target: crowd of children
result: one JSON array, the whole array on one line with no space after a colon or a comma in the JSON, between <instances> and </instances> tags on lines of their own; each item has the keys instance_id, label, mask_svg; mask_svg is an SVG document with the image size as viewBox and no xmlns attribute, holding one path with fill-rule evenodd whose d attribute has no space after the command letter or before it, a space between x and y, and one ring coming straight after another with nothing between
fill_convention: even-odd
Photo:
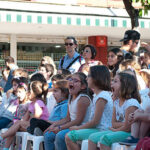
<instances>
[{"instance_id":1,"label":"crowd of children","mask_svg":"<svg viewBox=\"0 0 150 150\"><path fill-rule=\"evenodd\" d=\"M93 60L96 54L96 51L94 47L90 45L86 45L83 49L83 58L85 59L85 63L80 65L79 71L71 74L69 70L62 68L56 74L56 67L51 57L46 56L42 58L38 70L29 76L27 71L14 65L14 60L10 56L5 59L7 69L4 69L3 76L5 72L6 74L1 81L2 102L0 106L0 129L7 128L9 129L0 135L0 143L3 143L3 150L8 150L15 138L16 132L20 131L27 132L36 136L40 135L44 136L44 150L80 150L81 146L78 141L88 140L88 150L97 150L97 144L100 143L100 150L110 150L113 143L118 142L118 143L128 145L137 144L136 150L139 150L145 146L150 141L149 134L150 124L149 126L150 116L150 99L149 94L150 78L149 63L150 57L148 52L144 53L145 59L136 61L134 56L130 59L124 59L124 52L117 48L111 49L108 53L108 64L103 66L101 62ZM69 47L73 46L73 43L65 43L65 46ZM68 40L74 42L70 37ZM67 57L66 55L65 61L67 61Z\"/></svg>"}]
</instances>

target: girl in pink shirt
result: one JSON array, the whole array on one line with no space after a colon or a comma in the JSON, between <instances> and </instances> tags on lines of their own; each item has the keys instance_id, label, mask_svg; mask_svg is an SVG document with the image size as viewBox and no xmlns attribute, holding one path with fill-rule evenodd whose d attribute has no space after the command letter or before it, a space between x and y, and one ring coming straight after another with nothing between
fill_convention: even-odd
<instances>
[{"instance_id":1,"label":"girl in pink shirt","mask_svg":"<svg viewBox=\"0 0 150 150\"><path fill-rule=\"evenodd\" d=\"M43 83L39 81L32 81L29 88L29 98L32 102L29 105L28 110L22 120L18 120L13 126L8 129L5 133L1 134L0 138L1 142L3 139L7 139L6 141L5 148L6 150L9 149L10 146L17 131L26 131L27 128L30 124L30 119L33 118L37 118L45 120L47 120L49 115L48 112L46 105L44 103L48 90L48 85L47 83Z\"/></svg>"}]
</instances>

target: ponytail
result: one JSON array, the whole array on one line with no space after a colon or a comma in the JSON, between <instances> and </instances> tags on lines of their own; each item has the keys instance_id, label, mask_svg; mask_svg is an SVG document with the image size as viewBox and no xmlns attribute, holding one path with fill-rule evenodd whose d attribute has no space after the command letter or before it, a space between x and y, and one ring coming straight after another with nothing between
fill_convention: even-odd
<instances>
[{"instance_id":1,"label":"ponytail","mask_svg":"<svg viewBox=\"0 0 150 150\"><path fill-rule=\"evenodd\" d=\"M45 102L46 102L46 98L48 91L48 84L47 83L43 83L39 81L35 81L31 82L30 88L31 88L35 95L38 100L38 98L44 101Z\"/></svg>"},{"instance_id":2,"label":"ponytail","mask_svg":"<svg viewBox=\"0 0 150 150\"><path fill-rule=\"evenodd\" d=\"M46 102L46 97L48 92L48 88L50 86L46 83L43 83L42 88L43 93L42 91L42 93L45 104Z\"/></svg>"}]
</instances>

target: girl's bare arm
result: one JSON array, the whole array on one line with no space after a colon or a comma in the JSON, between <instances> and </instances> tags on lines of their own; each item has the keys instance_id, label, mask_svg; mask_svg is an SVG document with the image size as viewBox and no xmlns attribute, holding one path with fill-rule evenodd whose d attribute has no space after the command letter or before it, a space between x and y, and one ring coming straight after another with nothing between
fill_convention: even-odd
<instances>
[{"instance_id":1,"label":"girl's bare arm","mask_svg":"<svg viewBox=\"0 0 150 150\"><path fill-rule=\"evenodd\" d=\"M122 122L118 122L116 119L116 111L115 107L113 107L113 111L112 122L112 128L116 128L114 129L119 128L125 124Z\"/></svg>"},{"instance_id":2,"label":"girl's bare arm","mask_svg":"<svg viewBox=\"0 0 150 150\"><path fill-rule=\"evenodd\" d=\"M33 116L35 118L40 118L41 114L42 116L43 110L38 104L39 103L35 103L35 112Z\"/></svg>"},{"instance_id":3,"label":"girl's bare arm","mask_svg":"<svg viewBox=\"0 0 150 150\"><path fill-rule=\"evenodd\" d=\"M77 106L77 112L76 119L65 124L61 126L61 129L66 129L72 126L76 125L80 125L84 119L85 115L86 115L86 111L87 111L89 104L90 106L90 102L89 98L82 96L79 100Z\"/></svg>"},{"instance_id":4,"label":"girl's bare arm","mask_svg":"<svg viewBox=\"0 0 150 150\"><path fill-rule=\"evenodd\" d=\"M129 132L131 129L131 125L128 120L129 116L129 114L134 113L136 109L137 111L138 108L134 106L129 106L131 107L127 108L125 115L125 122L123 122L123 126L121 126L121 127L116 129L116 131L122 131Z\"/></svg>"},{"instance_id":5,"label":"girl's bare arm","mask_svg":"<svg viewBox=\"0 0 150 150\"><path fill-rule=\"evenodd\" d=\"M105 99L99 98L96 103L96 107L94 115L92 120L89 122L85 124L78 127L78 129L92 128L96 127L96 124L97 126L100 121L104 110L104 108L107 102Z\"/></svg>"}]
</instances>

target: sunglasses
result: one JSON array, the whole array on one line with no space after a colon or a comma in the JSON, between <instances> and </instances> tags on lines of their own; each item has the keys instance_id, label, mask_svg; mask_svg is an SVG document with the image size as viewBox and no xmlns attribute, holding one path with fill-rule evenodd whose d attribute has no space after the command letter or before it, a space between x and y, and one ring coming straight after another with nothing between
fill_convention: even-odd
<instances>
[{"instance_id":1,"label":"sunglasses","mask_svg":"<svg viewBox=\"0 0 150 150\"><path fill-rule=\"evenodd\" d=\"M87 49L83 50L83 52L89 53L89 50L85 50Z\"/></svg>"},{"instance_id":2,"label":"sunglasses","mask_svg":"<svg viewBox=\"0 0 150 150\"><path fill-rule=\"evenodd\" d=\"M133 41L137 46L139 42Z\"/></svg>"},{"instance_id":3,"label":"sunglasses","mask_svg":"<svg viewBox=\"0 0 150 150\"><path fill-rule=\"evenodd\" d=\"M66 43L63 45L67 46L70 45L68 46L73 46L75 44L73 43Z\"/></svg>"}]
</instances>

